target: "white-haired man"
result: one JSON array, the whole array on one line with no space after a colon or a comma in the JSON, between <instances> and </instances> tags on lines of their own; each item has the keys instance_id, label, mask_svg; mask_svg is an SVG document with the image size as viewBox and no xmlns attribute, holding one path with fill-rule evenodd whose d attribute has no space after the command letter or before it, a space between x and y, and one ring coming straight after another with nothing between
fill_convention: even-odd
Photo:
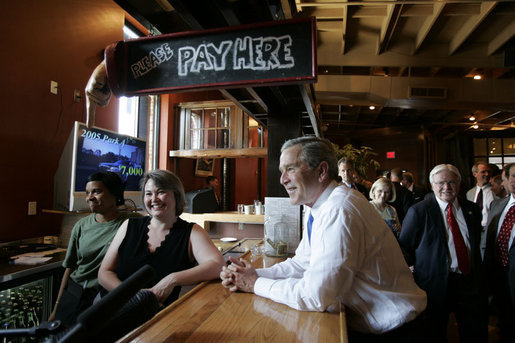
<instances>
[{"instance_id":1,"label":"white-haired man","mask_svg":"<svg viewBox=\"0 0 515 343\"><path fill-rule=\"evenodd\" d=\"M428 329L429 342L446 342L448 321L450 312L454 312L458 325L460 342L487 342L487 323L486 300L481 291L482 273L479 247L481 231L481 212L476 204L464 199L458 199L461 176L457 168L449 164L439 164L430 173L430 181L434 194L414 205L410 208L403 222L399 242L409 257L414 268L415 282L427 292L428 304L426 313Z\"/></svg>"}]
</instances>

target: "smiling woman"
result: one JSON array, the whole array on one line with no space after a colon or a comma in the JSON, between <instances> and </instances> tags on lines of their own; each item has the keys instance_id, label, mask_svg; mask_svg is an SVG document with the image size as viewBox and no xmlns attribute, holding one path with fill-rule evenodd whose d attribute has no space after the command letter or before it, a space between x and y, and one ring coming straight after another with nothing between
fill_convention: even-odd
<instances>
[{"instance_id":1,"label":"smiling woman","mask_svg":"<svg viewBox=\"0 0 515 343\"><path fill-rule=\"evenodd\" d=\"M141 185L144 191L143 199L146 210L150 216L139 218L135 218L125 221L120 228L107 252L99 272L99 282L108 291L112 290L144 265L149 265L155 269L156 275L145 287L150 289L162 305L167 305L176 300L180 292L181 286L192 285L202 281L217 278L225 261L221 254L204 230L198 225L184 221L179 217L184 209L185 199L183 185L179 179L174 173L164 170L154 170L146 173L141 180Z\"/></svg>"}]
</instances>

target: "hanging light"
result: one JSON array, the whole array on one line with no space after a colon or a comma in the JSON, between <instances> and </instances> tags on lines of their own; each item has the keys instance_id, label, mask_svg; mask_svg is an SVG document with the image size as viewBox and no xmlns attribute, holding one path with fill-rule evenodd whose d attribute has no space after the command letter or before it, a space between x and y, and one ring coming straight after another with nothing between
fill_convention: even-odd
<instances>
[{"instance_id":1,"label":"hanging light","mask_svg":"<svg viewBox=\"0 0 515 343\"><path fill-rule=\"evenodd\" d=\"M475 74L473 77L474 80L481 80L482 78L483 77L479 74Z\"/></svg>"},{"instance_id":2,"label":"hanging light","mask_svg":"<svg viewBox=\"0 0 515 343\"><path fill-rule=\"evenodd\" d=\"M469 118L470 121L475 121L476 119L472 114Z\"/></svg>"},{"instance_id":3,"label":"hanging light","mask_svg":"<svg viewBox=\"0 0 515 343\"><path fill-rule=\"evenodd\" d=\"M371 105L370 107L369 105L369 110L373 111L374 109L375 111L375 106Z\"/></svg>"}]
</instances>

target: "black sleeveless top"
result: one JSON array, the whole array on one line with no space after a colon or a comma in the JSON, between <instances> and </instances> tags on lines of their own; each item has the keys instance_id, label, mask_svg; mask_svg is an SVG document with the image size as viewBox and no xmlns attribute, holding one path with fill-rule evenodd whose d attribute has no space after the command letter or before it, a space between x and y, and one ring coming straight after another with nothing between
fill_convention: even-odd
<instances>
[{"instance_id":1,"label":"black sleeveless top","mask_svg":"<svg viewBox=\"0 0 515 343\"><path fill-rule=\"evenodd\" d=\"M145 289L153 286L163 278L171 273L191 268L195 265L195 261L190 261L188 250L191 232L193 223L189 223L179 218L156 250L152 254L148 247L148 226L152 217L146 216L147 217L130 218L129 221L126 235L118 250L118 258L116 268L116 273L119 279L123 281L133 274L140 268L146 264L150 265L156 271L156 276L145 285ZM165 306L175 301L178 297L181 287L177 286L166 300L164 304Z\"/></svg>"}]
</instances>

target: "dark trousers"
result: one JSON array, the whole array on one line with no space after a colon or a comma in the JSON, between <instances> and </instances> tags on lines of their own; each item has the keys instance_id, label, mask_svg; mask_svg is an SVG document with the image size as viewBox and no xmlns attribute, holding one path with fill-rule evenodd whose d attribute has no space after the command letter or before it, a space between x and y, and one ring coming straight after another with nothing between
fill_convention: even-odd
<instances>
[{"instance_id":1,"label":"dark trousers","mask_svg":"<svg viewBox=\"0 0 515 343\"><path fill-rule=\"evenodd\" d=\"M498 323L500 338L500 342L508 342L512 343L515 342L515 314L514 299L511 299L511 295L508 280L508 273L507 268L498 266L494 274L493 280L490 280L493 287L493 291L492 306L498 317Z\"/></svg>"},{"instance_id":2,"label":"dark trousers","mask_svg":"<svg viewBox=\"0 0 515 343\"><path fill-rule=\"evenodd\" d=\"M84 288L80 285L76 283L70 278L69 278L67 286L64 290L57 308L55 318L56 320L60 320L62 325L65 327L70 327L74 325L79 314L92 305L94 299L98 292L97 289Z\"/></svg>"},{"instance_id":3,"label":"dark trousers","mask_svg":"<svg viewBox=\"0 0 515 343\"><path fill-rule=\"evenodd\" d=\"M431 299L429 299L426 321L426 332L430 342L447 342L447 330L450 312L454 313L457 322L460 342L488 342L488 323L487 304L486 297L478 290L472 277L454 273L449 273L446 300L444 306L435 306L430 303Z\"/></svg>"},{"instance_id":4,"label":"dark trousers","mask_svg":"<svg viewBox=\"0 0 515 343\"><path fill-rule=\"evenodd\" d=\"M426 342L424 329L425 317L425 313L422 313L416 318L400 327L385 333L377 335L371 334L366 334L353 331L348 332L349 343L422 343Z\"/></svg>"}]
</instances>

